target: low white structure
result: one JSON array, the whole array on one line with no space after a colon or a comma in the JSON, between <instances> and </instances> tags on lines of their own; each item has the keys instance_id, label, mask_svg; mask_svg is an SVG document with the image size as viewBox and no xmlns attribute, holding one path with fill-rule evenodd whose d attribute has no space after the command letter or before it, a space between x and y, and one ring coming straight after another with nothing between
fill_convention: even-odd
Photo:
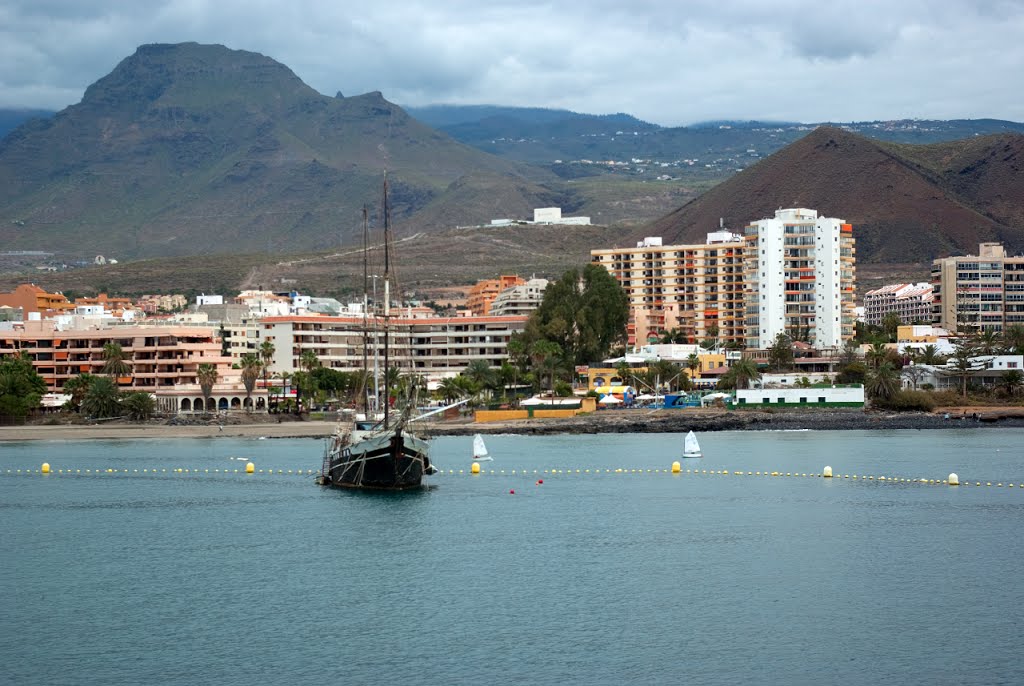
<instances>
[{"instance_id":1,"label":"low white structure","mask_svg":"<svg viewBox=\"0 0 1024 686\"><path fill-rule=\"evenodd\" d=\"M562 219L561 207L549 207L547 208L538 208L534 209L534 215L533 219L534 223L560 223Z\"/></svg>"},{"instance_id":2,"label":"low white structure","mask_svg":"<svg viewBox=\"0 0 1024 686\"><path fill-rule=\"evenodd\" d=\"M208 295L202 294L196 297L196 306L211 305L223 305L223 295Z\"/></svg>"},{"instance_id":3,"label":"low white structure","mask_svg":"<svg viewBox=\"0 0 1024 686\"><path fill-rule=\"evenodd\" d=\"M973 357L970 361L970 370L966 373L969 383L984 386L994 386L1000 384L1005 376L1012 371L1024 372L1024 355L995 355ZM963 383L962 374L956 367L956 363L951 360L944 365L934 366L921 364L915 365L923 370L917 381L917 385L930 384L936 389L959 389Z\"/></svg>"},{"instance_id":4,"label":"low white structure","mask_svg":"<svg viewBox=\"0 0 1024 686\"><path fill-rule=\"evenodd\" d=\"M822 406L845 407L863 407L865 400L864 386L859 385L835 386L827 388L788 388L742 389L736 390L736 403L738 407L749 406Z\"/></svg>"}]
</instances>

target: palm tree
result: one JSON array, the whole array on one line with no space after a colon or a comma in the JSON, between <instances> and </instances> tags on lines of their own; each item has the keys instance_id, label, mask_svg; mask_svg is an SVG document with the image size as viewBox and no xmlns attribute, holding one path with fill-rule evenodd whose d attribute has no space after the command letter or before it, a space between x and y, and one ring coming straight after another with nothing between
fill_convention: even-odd
<instances>
[{"instance_id":1,"label":"palm tree","mask_svg":"<svg viewBox=\"0 0 1024 686\"><path fill-rule=\"evenodd\" d=\"M155 401L151 394L143 391L125 393L121 400L121 407L131 420L140 421L149 419L154 413L156 408Z\"/></svg>"},{"instance_id":2,"label":"palm tree","mask_svg":"<svg viewBox=\"0 0 1024 686\"><path fill-rule=\"evenodd\" d=\"M553 389L554 383L554 376L559 364L559 357L563 352L561 347L556 342L541 339L535 342L531 348L531 360L533 364L535 372L547 372L549 376L549 388Z\"/></svg>"},{"instance_id":3,"label":"palm tree","mask_svg":"<svg viewBox=\"0 0 1024 686\"><path fill-rule=\"evenodd\" d=\"M246 353L240 358L241 376L247 394L246 403L247 411L252 412L252 405L251 396L257 380L263 367L262 363L257 355L252 353Z\"/></svg>"},{"instance_id":4,"label":"palm tree","mask_svg":"<svg viewBox=\"0 0 1024 686\"><path fill-rule=\"evenodd\" d=\"M70 379L63 385L63 393L70 395L67 406L77 412L81 409L82 403L90 387L92 382L96 377L88 373L83 373Z\"/></svg>"},{"instance_id":5,"label":"palm tree","mask_svg":"<svg viewBox=\"0 0 1024 686\"><path fill-rule=\"evenodd\" d=\"M930 344L924 347L919 354L918 361L924 364L935 366L944 363L945 359L938 351L937 346Z\"/></svg>"},{"instance_id":6,"label":"palm tree","mask_svg":"<svg viewBox=\"0 0 1024 686\"><path fill-rule=\"evenodd\" d=\"M733 364L728 373L735 382L735 387L739 389L747 389L752 381L759 379L761 375L756 363L753 359L744 357Z\"/></svg>"},{"instance_id":7,"label":"palm tree","mask_svg":"<svg viewBox=\"0 0 1024 686\"><path fill-rule=\"evenodd\" d=\"M1002 341L1001 333L993 329L986 329L979 334L977 338L977 346L978 350L981 354L988 355L994 354L1001 349Z\"/></svg>"},{"instance_id":8,"label":"palm tree","mask_svg":"<svg viewBox=\"0 0 1024 686\"><path fill-rule=\"evenodd\" d=\"M1004 354L1024 354L1024 325L1020 324L1014 324L1003 330L1003 348Z\"/></svg>"},{"instance_id":9,"label":"palm tree","mask_svg":"<svg viewBox=\"0 0 1024 686\"><path fill-rule=\"evenodd\" d=\"M700 366L700 357L695 353L691 353L686 359L685 365L689 372L690 379L692 380L697 370Z\"/></svg>"},{"instance_id":10,"label":"palm tree","mask_svg":"<svg viewBox=\"0 0 1024 686\"><path fill-rule=\"evenodd\" d=\"M258 354L261 360L264 380L264 388L267 389L268 381L269 368L276 350L274 344L269 340L264 340L259 347ZM269 402L269 394L268 396L268 404Z\"/></svg>"},{"instance_id":11,"label":"palm tree","mask_svg":"<svg viewBox=\"0 0 1024 686\"><path fill-rule=\"evenodd\" d=\"M631 366L624 360L616 365L616 371L621 381L621 385L630 385L629 381L633 371Z\"/></svg>"},{"instance_id":12,"label":"palm tree","mask_svg":"<svg viewBox=\"0 0 1024 686\"><path fill-rule=\"evenodd\" d=\"M82 410L90 416L98 418L114 417L118 415L120 410L119 403L120 392L111 377L101 376L103 377L94 377L82 401Z\"/></svg>"},{"instance_id":13,"label":"palm tree","mask_svg":"<svg viewBox=\"0 0 1024 686\"><path fill-rule=\"evenodd\" d=\"M884 344L875 342L877 343L872 344L865 356L870 368L878 368L885 360L888 354L888 350Z\"/></svg>"},{"instance_id":14,"label":"palm tree","mask_svg":"<svg viewBox=\"0 0 1024 686\"><path fill-rule=\"evenodd\" d=\"M311 400L316 391L316 384L312 371L321 366L319 358L313 350L304 350L299 357L299 365L302 371L294 374L293 376L297 393L296 401L296 412L301 412L301 400L303 396L309 396Z\"/></svg>"},{"instance_id":15,"label":"palm tree","mask_svg":"<svg viewBox=\"0 0 1024 686\"><path fill-rule=\"evenodd\" d=\"M113 377L121 377L130 373L131 369L126 360L126 355L119 343L112 341L107 343L103 347L103 354L104 364L102 370L104 374Z\"/></svg>"},{"instance_id":16,"label":"palm tree","mask_svg":"<svg viewBox=\"0 0 1024 686\"><path fill-rule=\"evenodd\" d=\"M870 374L864 389L870 397L877 398L883 400L889 400L894 397L899 390L900 383L899 378L894 366L888 362L883 362Z\"/></svg>"},{"instance_id":17,"label":"palm tree","mask_svg":"<svg viewBox=\"0 0 1024 686\"><path fill-rule=\"evenodd\" d=\"M447 403L451 403L459 399L463 395L463 390L456 377L449 377L443 379L440 383L438 390L443 398Z\"/></svg>"},{"instance_id":18,"label":"palm tree","mask_svg":"<svg viewBox=\"0 0 1024 686\"><path fill-rule=\"evenodd\" d=\"M197 369L197 381L200 386L204 399L204 412L208 406L213 388L219 378L219 373L215 365L208 363L200 363Z\"/></svg>"},{"instance_id":19,"label":"palm tree","mask_svg":"<svg viewBox=\"0 0 1024 686\"><path fill-rule=\"evenodd\" d=\"M463 371L462 374L473 381L476 384L482 388L488 388L493 385L495 375L489 364L486 360L478 359L470 362Z\"/></svg>"},{"instance_id":20,"label":"palm tree","mask_svg":"<svg viewBox=\"0 0 1024 686\"><path fill-rule=\"evenodd\" d=\"M507 362L503 362L500 368L495 376L500 386L502 400L506 400L508 386L515 383L518 372L517 368L513 365Z\"/></svg>"}]
</instances>

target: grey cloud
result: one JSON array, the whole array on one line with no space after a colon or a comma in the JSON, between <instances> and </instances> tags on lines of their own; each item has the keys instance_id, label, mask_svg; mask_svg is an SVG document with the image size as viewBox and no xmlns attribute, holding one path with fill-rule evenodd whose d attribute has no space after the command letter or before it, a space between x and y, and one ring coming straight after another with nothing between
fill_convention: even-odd
<instances>
[{"instance_id":1,"label":"grey cloud","mask_svg":"<svg viewBox=\"0 0 1024 686\"><path fill-rule=\"evenodd\" d=\"M826 3L803 0L693 0L685 3L648 0L581 0L569 4L539 0L496 0L492 2L392 0L386 4L296 0L290 4L262 0L164 0L159 2L8 0L0 7L0 106L20 105L62 107L77 100L85 89L143 43L196 41L261 52L289 66L299 77L324 94L381 91L391 100L409 104L440 102L509 104L561 107L593 113L625 111L658 123L678 124L720 117L816 120L985 116L1024 120L1024 106L1006 84L1016 83L1024 65L1024 8L1020 1L906 0L899 3L843 0Z\"/></svg>"}]
</instances>

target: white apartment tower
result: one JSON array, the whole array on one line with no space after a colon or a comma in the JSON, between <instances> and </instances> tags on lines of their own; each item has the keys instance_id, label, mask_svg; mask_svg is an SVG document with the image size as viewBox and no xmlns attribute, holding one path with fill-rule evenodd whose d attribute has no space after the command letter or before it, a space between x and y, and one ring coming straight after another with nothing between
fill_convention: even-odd
<instances>
[{"instance_id":1,"label":"white apartment tower","mask_svg":"<svg viewBox=\"0 0 1024 686\"><path fill-rule=\"evenodd\" d=\"M784 332L795 340L808 339L816 348L839 347L853 335L855 251L851 225L841 219L819 217L817 211L803 208L778 209L774 217L753 222L744 229L746 243L744 273L746 347L763 349L771 346L779 333Z\"/></svg>"}]
</instances>

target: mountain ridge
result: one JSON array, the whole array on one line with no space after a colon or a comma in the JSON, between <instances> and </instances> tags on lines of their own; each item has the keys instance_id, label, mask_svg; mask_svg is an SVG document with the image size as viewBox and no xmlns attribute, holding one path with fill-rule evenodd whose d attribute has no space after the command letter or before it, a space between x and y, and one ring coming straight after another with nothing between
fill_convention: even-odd
<instances>
[{"instance_id":1,"label":"mountain ridge","mask_svg":"<svg viewBox=\"0 0 1024 686\"><path fill-rule=\"evenodd\" d=\"M992 157L994 149L1022 150L1024 137L1016 134L997 135L981 141L960 142L960 146L974 149L958 156L951 153L955 144L945 144L949 149L888 145L832 127L820 127L809 135L734 176L667 215L637 230L634 235L661 235L668 242L702 242L703 234L716 228L721 217L734 231L761 217L771 216L777 207L808 207L825 215L842 218L854 224L859 262L925 261L953 253L971 254L982 241L1001 241L1011 250L1024 250L1024 228L1019 209L1024 203L1024 180L1019 167L993 168L1000 177L999 184L980 184L980 188L953 184L959 172L940 162L944 157L972 169L969 159Z\"/></svg>"}]
</instances>

